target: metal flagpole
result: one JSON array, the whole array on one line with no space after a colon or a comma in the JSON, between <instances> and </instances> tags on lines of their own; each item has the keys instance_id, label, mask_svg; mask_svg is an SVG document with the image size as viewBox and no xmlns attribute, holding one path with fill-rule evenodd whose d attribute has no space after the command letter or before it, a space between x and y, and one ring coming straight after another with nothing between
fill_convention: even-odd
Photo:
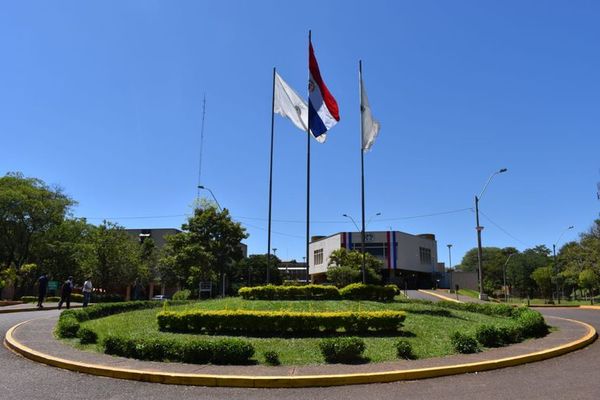
<instances>
[{"instance_id":1,"label":"metal flagpole","mask_svg":"<svg viewBox=\"0 0 600 400\"><path fill-rule=\"evenodd\" d=\"M310 139L311 134L310 123L310 88L309 90L308 96L309 112L308 111L309 116L307 126L307 193L306 216L306 264L307 262L306 271L306 281L308 285L310 277L309 274L309 260L310 226L310 150L311 146ZM310 86L310 54L311 34L311 30L309 30L309 88Z\"/></svg>"},{"instance_id":2,"label":"metal flagpole","mask_svg":"<svg viewBox=\"0 0 600 400\"><path fill-rule=\"evenodd\" d=\"M269 183L268 217L268 245L267 260L266 281L268 285L270 282L270 275L271 253L271 237L272 215L272 187L273 165L274 132L274 112L275 90L275 85L276 69L274 66L273 71L273 81L271 116L271 132L270 155Z\"/></svg>"},{"instance_id":3,"label":"metal flagpole","mask_svg":"<svg viewBox=\"0 0 600 400\"><path fill-rule=\"evenodd\" d=\"M364 138L363 125L363 112L364 110L362 100L362 60L359 60L359 91L360 101L359 99L360 107L360 123L361 127L360 132L360 142L361 164L361 192L362 214L361 246L362 256L362 283L366 285L366 272L365 235L365 193L364 170L364 155L363 142Z\"/></svg>"}]
</instances>

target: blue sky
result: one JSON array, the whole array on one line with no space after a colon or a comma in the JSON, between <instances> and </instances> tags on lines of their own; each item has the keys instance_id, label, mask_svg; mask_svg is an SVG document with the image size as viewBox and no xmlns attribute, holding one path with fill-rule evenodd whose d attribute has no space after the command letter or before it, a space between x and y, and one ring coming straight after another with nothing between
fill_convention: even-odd
<instances>
[{"instance_id":1,"label":"blue sky","mask_svg":"<svg viewBox=\"0 0 600 400\"><path fill-rule=\"evenodd\" d=\"M527 248L541 243L551 247L566 226L575 225L560 241L572 240L598 216L600 202L596 200L596 182L600 180L600 52L600 3L593 1L317 1L291 2L269 1L3 1L0 10L0 174L15 170L60 186L79 203L74 213L96 223L107 217L127 227L180 227L197 194L202 98L207 98L201 180L248 230L249 253L266 253L267 199L272 67L302 95L307 82L307 36L309 28L324 80L340 105L341 122L330 131L326 144L312 144L312 233L325 235L354 229L343 213L360 217L360 169L357 65L361 58L372 109L383 128L371 152L365 155L367 216L382 212L367 228L436 234L441 261L447 261L446 244L453 243L453 264L476 243L473 200L491 173L505 166L509 172L495 177L481 202L484 246ZM281 258L301 260L304 254L306 163L305 136L286 120L276 116L273 246ZM463 209L452 213L412 218Z\"/></svg>"}]
</instances>

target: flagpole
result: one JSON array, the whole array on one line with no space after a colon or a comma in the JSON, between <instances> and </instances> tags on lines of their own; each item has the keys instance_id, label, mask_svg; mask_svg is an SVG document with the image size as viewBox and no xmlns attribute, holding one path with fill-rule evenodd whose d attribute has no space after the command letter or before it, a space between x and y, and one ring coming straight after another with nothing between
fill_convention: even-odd
<instances>
[{"instance_id":1,"label":"flagpole","mask_svg":"<svg viewBox=\"0 0 600 400\"><path fill-rule=\"evenodd\" d=\"M273 66L272 88L272 96L271 119L271 131L270 154L269 184L268 216L268 245L267 260L266 281L268 285L270 282L270 275L271 253L271 238L272 216L272 187L273 165L274 132L274 112L275 90L275 86L276 68Z\"/></svg>"},{"instance_id":2,"label":"flagpole","mask_svg":"<svg viewBox=\"0 0 600 400\"><path fill-rule=\"evenodd\" d=\"M364 168L364 153L363 144L364 136L362 118L363 120L362 87L362 60L359 60L359 92L360 98L359 102L360 106L360 127L361 125L360 134L360 144L361 166L361 192L362 214L361 248L362 254L362 280L363 284L366 284L366 272L365 235L365 191Z\"/></svg>"},{"instance_id":3,"label":"flagpole","mask_svg":"<svg viewBox=\"0 0 600 400\"><path fill-rule=\"evenodd\" d=\"M306 261L307 265L306 274L306 279L307 285L310 281L309 266L309 261L310 227L310 157L311 143L310 138L311 134L310 123L310 117L309 117L307 123L307 189L306 212ZM309 37L308 35L309 43L309 83L310 81L310 52L311 34L311 30L309 30ZM308 98L308 104L310 109L310 91L309 89ZM309 112L309 116L310 116L310 110Z\"/></svg>"}]
</instances>

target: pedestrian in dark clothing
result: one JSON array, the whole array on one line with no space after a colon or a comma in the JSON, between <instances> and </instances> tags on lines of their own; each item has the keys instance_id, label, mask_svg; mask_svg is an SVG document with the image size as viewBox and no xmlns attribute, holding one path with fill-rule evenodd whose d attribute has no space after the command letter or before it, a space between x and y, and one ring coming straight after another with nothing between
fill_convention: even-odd
<instances>
[{"instance_id":1,"label":"pedestrian in dark clothing","mask_svg":"<svg viewBox=\"0 0 600 400\"><path fill-rule=\"evenodd\" d=\"M42 304L46 296L48 283L48 279L46 274L42 272L42 274L38 280L38 300L37 307L39 308L43 308L43 304Z\"/></svg>"},{"instance_id":2,"label":"pedestrian in dark clothing","mask_svg":"<svg viewBox=\"0 0 600 400\"><path fill-rule=\"evenodd\" d=\"M61 295L61 299L58 304L58 309L61 309L64 302L65 304L66 301L66 308L68 309L70 308L70 304L71 294L73 287L73 278L70 276L64 283L62 286Z\"/></svg>"}]
</instances>

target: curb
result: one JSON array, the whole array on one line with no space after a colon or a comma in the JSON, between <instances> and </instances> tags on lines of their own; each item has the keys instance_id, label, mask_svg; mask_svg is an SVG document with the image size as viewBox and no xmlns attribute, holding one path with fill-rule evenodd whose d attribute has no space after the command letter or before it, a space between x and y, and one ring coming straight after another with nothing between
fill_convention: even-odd
<instances>
[{"instance_id":1,"label":"curb","mask_svg":"<svg viewBox=\"0 0 600 400\"><path fill-rule=\"evenodd\" d=\"M243 376L170 373L118 368L72 361L48 355L32 349L18 342L13 336L13 332L19 327L26 324L32 320L20 323L12 327L7 331L4 341L5 346L19 354L34 361L73 371L95 375L123 379L168 384L226 387L275 388L297 388L333 386L374 383L384 383L405 380L423 379L437 377L484 371L519 365L559 356L586 346L596 340L597 336L596 330L589 324L571 319L559 318L585 326L588 332L579 339L563 345L540 351L519 356L479 362L437 367L368 373L329 375L285 376Z\"/></svg>"},{"instance_id":2,"label":"curb","mask_svg":"<svg viewBox=\"0 0 600 400\"><path fill-rule=\"evenodd\" d=\"M420 292L429 295L448 301L459 303L463 303L462 301L449 297L433 292L425 290L419 289L417 290Z\"/></svg>"}]
</instances>

